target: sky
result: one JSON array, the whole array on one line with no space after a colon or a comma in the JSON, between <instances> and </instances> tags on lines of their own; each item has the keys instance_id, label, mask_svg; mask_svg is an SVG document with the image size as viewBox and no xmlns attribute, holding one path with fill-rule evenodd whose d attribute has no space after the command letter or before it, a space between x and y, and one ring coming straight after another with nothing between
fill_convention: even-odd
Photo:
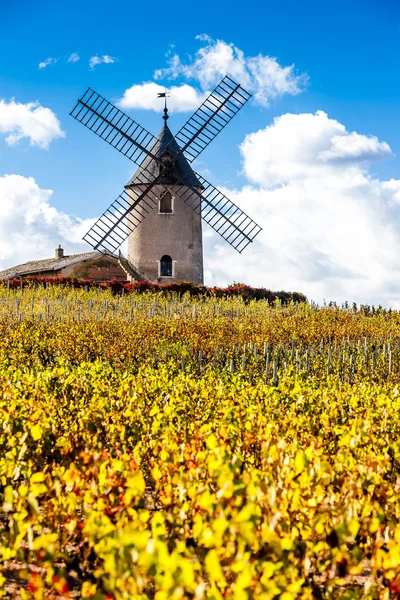
<instances>
[{"instance_id":1,"label":"sky","mask_svg":"<svg viewBox=\"0 0 400 600\"><path fill-rule=\"evenodd\" d=\"M68 115L78 99L89 85L156 135L162 126L162 101L156 99L157 90L171 90L169 126L176 132L226 73L253 94L251 100L197 160L193 167L219 188L264 229L240 255L205 224L204 231L205 284L225 285L238 281L275 290L300 291L316 302L343 301L389 306L400 309L400 132L399 123L400 5L393 0L362 0L326 2L285 0L244 3L206 0L200 5L180 0L173 3L96 2L0 0L0 270L36 258L50 257L60 243L68 254L91 250L81 236L119 194L136 169L132 163Z\"/></svg>"}]
</instances>

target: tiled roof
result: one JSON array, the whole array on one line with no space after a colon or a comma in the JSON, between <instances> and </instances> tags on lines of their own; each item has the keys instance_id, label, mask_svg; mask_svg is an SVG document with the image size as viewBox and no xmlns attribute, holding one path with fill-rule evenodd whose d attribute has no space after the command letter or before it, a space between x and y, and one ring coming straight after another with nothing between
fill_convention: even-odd
<instances>
[{"instance_id":1,"label":"tiled roof","mask_svg":"<svg viewBox=\"0 0 400 600\"><path fill-rule=\"evenodd\" d=\"M56 271L76 263L102 255L96 251L91 251L91 252L69 255L62 258L51 258L39 260L35 260L24 263L2 271L0 271L0 278L7 278L16 275L23 275L34 274L46 271Z\"/></svg>"},{"instance_id":2,"label":"tiled roof","mask_svg":"<svg viewBox=\"0 0 400 600\"><path fill-rule=\"evenodd\" d=\"M200 183L185 157L183 153L181 153L173 167L170 175L163 176L159 181L162 184L172 184L178 181L182 184L186 183L192 186L201 187ZM169 154L173 157L180 152L180 148L173 135L166 123L165 124L156 138L158 138L150 152L158 158L161 158L168 149ZM159 175L160 165L157 161L150 157L147 157L128 183L126 187L137 184L146 182L150 183ZM143 176L138 180L139 174Z\"/></svg>"}]
</instances>

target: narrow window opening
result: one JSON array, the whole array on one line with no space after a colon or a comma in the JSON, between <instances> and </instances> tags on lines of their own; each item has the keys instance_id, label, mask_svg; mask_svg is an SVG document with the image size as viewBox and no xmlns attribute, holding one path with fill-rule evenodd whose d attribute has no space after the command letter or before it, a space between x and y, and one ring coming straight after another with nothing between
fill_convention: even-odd
<instances>
[{"instance_id":1,"label":"narrow window opening","mask_svg":"<svg viewBox=\"0 0 400 600\"><path fill-rule=\"evenodd\" d=\"M171 277L172 275L172 260L170 256L166 255L165 255L161 258L160 263L160 276L163 277Z\"/></svg>"},{"instance_id":2,"label":"narrow window opening","mask_svg":"<svg viewBox=\"0 0 400 600\"><path fill-rule=\"evenodd\" d=\"M172 207L172 196L170 192L169 191L165 191L161 196L159 202L159 212L162 213L171 213L173 212Z\"/></svg>"}]
</instances>

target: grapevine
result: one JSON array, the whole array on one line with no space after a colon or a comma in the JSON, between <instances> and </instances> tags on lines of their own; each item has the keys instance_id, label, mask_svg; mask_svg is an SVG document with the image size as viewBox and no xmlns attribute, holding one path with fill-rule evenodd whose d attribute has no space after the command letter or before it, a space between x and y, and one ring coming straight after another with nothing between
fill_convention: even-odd
<instances>
[{"instance_id":1,"label":"grapevine","mask_svg":"<svg viewBox=\"0 0 400 600\"><path fill-rule=\"evenodd\" d=\"M16 586L21 598L166 599L220 600L342 598L396 598L400 592L400 314L395 311L277 302L159 292L113 294L110 290L50 286L0 290L0 594L11 598Z\"/></svg>"}]
</instances>

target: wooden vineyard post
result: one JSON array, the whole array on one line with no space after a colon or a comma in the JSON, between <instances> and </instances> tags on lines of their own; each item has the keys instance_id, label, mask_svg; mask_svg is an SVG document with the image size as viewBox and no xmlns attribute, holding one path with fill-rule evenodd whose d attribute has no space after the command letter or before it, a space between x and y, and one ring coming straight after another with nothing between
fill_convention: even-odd
<instances>
[{"instance_id":1,"label":"wooden vineyard post","mask_svg":"<svg viewBox=\"0 0 400 600\"><path fill-rule=\"evenodd\" d=\"M345 379L346 361L346 350L345 348L346 342L344 339L344 348L343 352L341 356L341 360L340 364L341 368L342 378L343 382Z\"/></svg>"},{"instance_id":2,"label":"wooden vineyard post","mask_svg":"<svg viewBox=\"0 0 400 600\"><path fill-rule=\"evenodd\" d=\"M266 383L268 383L268 376L269 366L270 358L270 354L268 351L266 357L265 369L265 373Z\"/></svg>"},{"instance_id":3,"label":"wooden vineyard post","mask_svg":"<svg viewBox=\"0 0 400 600\"><path fill-rule=\"evenodd\" d=\"M212 364L213 366L214 369L216 366L217 361L218 351L216 348L214 351Z\"/></svg>"},{"instance_id":4,"label":"wooden vineyard post","mask_svg":"<svg viewBox=\"0 0 400 600\"><path fill-rule=\"evenodd\" d=\"M353 361L353 351L350 356L349 373L348 382L351 383L352 383L353 377L352 378L354 366Z\"/></svg>"},{"instance_id":5,"label":"wooden vineyard post","mask_svg":"<svg viewBox=\"0 0 400 600\"><path fill-rule=\"evenodd\" d=\"M328 350L327 367L327 376L331 375L330 374L330 370L331 354L331 349L329 345Z\"/></svg>"},{"instance_id":6,"label":"wooden vineyard post","mask_svg":"<svg viewBox=\"0 0 400 600\"><path fill-rule=\"evenodd\" d=\"M278 358L276 357L275 357L273 365L273 384L276 386L278 382L277 375L278 362Z\"/></svg>"}]
</instances>

